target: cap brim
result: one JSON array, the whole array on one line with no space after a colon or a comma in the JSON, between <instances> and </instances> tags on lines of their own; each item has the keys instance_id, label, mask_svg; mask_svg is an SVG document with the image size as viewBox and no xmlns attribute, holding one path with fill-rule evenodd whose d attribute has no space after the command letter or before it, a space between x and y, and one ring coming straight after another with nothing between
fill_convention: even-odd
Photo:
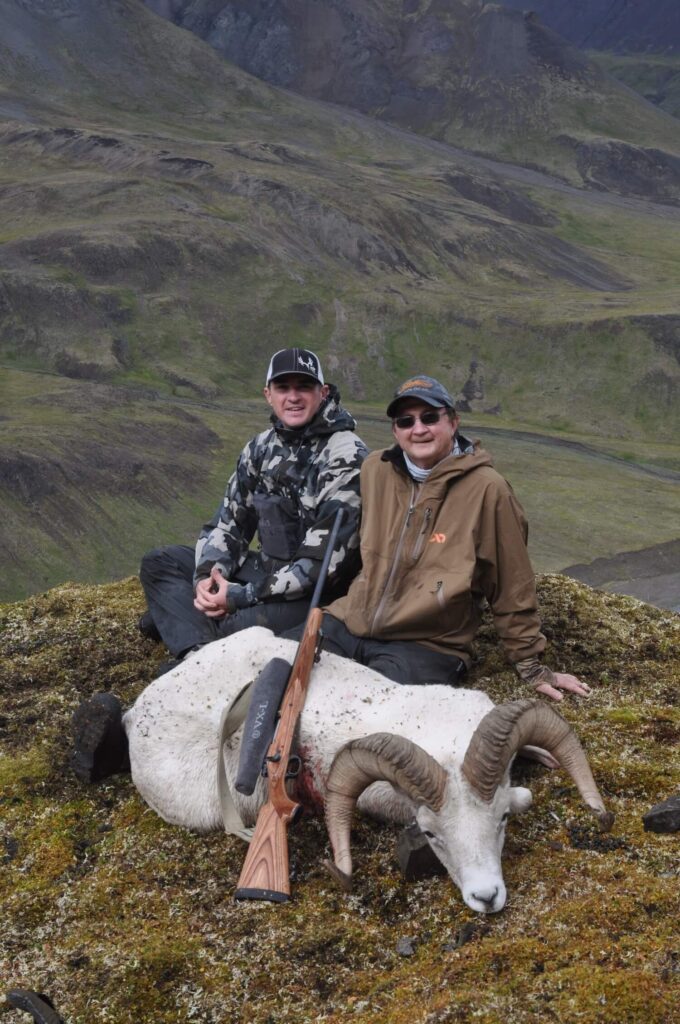
<instances>
[{"instance_id":1,"label":"cap brim","mask_svg":"<svg viewBox=\"0 0 680 1024\"><path fill-rule=\"evenodd\" d=\"M296 369L292 370L286 370L269 378L268 384L272 381L277 380L283 377L292 376L302 376L307 377L313 380L317 383L321 383L319 379L316 375L309 372Z\"/></svg>"},{"instance_id":2,"label":"cap brim","mask_svg":"<svg viewBox=\"0 0 680 1024\"><path fill-rule=\"evenodd\" d=\"M394 417L396 410L400 403L411 400L418 400L435 408L446 408L448 404L440 400L435 399L431 396L426 394L421 394L414 391L407 394L401 395L394 399L387 408L386 415L391 418Z\"/></svg>"}]
</instances>

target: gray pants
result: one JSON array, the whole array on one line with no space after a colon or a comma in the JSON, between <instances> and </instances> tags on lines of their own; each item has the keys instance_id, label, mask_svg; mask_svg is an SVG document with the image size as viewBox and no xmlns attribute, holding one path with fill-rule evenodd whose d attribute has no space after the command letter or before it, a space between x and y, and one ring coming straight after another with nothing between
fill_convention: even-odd
<instances>
[{"instance_id":1,"label":"gray pants","mask_svg":"<svg viewBox=\"0 0 680 1024\"><path fill-rule=\"evenodd\" d=\"M349 658L373 669L393 681L404 684L437 684L462 685L467 668L463 660L453 654L442 654L414 641L389 641L360 637L350 632L341 621L326 613L323 618L322 629L324 637L323 650ZM299 639L302 631L299 627L284 634L290 638Z\"/></svg>"},{"instance_id":2,"label":"gray pants","mask_svg":"<svg viewBox=\"0 0 680 1024\"><path fill-rule=\"evenodd\" d=\"M143 557L140 570L140 578L146 597L149 611L165 644L174 657L178 657L195 646L205 644L254 625L263 626L278 634L305 622L310 600L284 601L272 601L241 609L220 619L213 619L194 608L193 577L195 561L194 550L188 546L174 545L152 550ZM251 572L243 582L254 580ZM237 575L235 581L242 582Z\"/></svg>"}]
</instances>

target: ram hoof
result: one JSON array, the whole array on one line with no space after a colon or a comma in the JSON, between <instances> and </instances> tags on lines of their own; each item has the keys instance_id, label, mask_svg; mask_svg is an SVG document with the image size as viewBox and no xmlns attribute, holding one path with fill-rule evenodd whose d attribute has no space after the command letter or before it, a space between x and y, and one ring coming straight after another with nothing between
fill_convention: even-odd
<instances>
[{"instance_id":1,"label":"ram hoof","mask_svg":"<svg viewBox=\"0 0 680 1024\"><path fill-rule=\"evenodd\" d=\"M342 871L333 861L326 859L322 862L332 877L345 892L351 893L353 886L352 876Z\"/></svg>"}]
</instances>

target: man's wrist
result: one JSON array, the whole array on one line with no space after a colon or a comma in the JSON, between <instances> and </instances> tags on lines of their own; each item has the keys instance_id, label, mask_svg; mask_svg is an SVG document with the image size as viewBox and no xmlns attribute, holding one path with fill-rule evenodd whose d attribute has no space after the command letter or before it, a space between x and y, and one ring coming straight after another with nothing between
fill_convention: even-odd
<instances>
[{"instance_id":1,"label":"man's wrist","mask_svg":"<svg viewBox=\"0 0 680 1024\"><path fill-rule=\"evenodd\" d=\"M249 607L257 603L258 600L253 583L248 583L244 585L230 582L227 591L227 609L230 614L240 609Z\"/></svg>"},{"instance_id":2,"label":"man's wrist","mask_svg":"<svg viewBox=\"0 0 680 1024\"><path fill-rule=\"evenodd\" d=\"M542 664L537 656L533 656L515 663L515 669L522 680L530 685L535 689L542 684L555 685L555 680L554 673L546 665Z\"/></svg>"}]
</instances>

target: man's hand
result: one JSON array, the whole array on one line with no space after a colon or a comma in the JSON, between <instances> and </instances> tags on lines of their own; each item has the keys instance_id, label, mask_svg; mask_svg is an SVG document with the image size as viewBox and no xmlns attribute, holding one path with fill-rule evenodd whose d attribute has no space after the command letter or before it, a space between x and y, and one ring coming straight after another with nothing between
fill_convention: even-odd
<instances>
[{"instance_id":1,"label":"man's hand","mask_svg":"<svg viewBox=\"0 0 680 1024\"><path fill-rule=\"evenodd\" d=\"M555 673L534 656L516 663L515 668L522 679L532 685L537 692L545 695L558 702L564 699L560 690L571 692L581 696L590 696L591 690L588 684L581 682L576 676L566 673Z\"/></svg>"},{"instance_id":2,"label":"man's hand","mask_svg":"<svg viewBox=\"0 0 680 1024\"><path fill-rule=\"evenodd\" d=\"M566 673L555 673L548 669L547 671L553 679L541 682L535 687L536 691L550 697L557 702L563 700L563 695L560 691L560 689L582 696L589 696L592 690L587 684L580 681L576 676Z\"/></svg>"},{"instance_id":3,"label":"man's hand","mask_svg":"<svg viewBox=\"0 0 680 1024\"><path fill-rule=\"evenodd\" d=\"M210 618L221 618L227 615L227 600L228 582L222 575L217 566L213 566L209 578L201 580L197 583L194 601L194 607Z\"/></svg>"}]
</instances>

